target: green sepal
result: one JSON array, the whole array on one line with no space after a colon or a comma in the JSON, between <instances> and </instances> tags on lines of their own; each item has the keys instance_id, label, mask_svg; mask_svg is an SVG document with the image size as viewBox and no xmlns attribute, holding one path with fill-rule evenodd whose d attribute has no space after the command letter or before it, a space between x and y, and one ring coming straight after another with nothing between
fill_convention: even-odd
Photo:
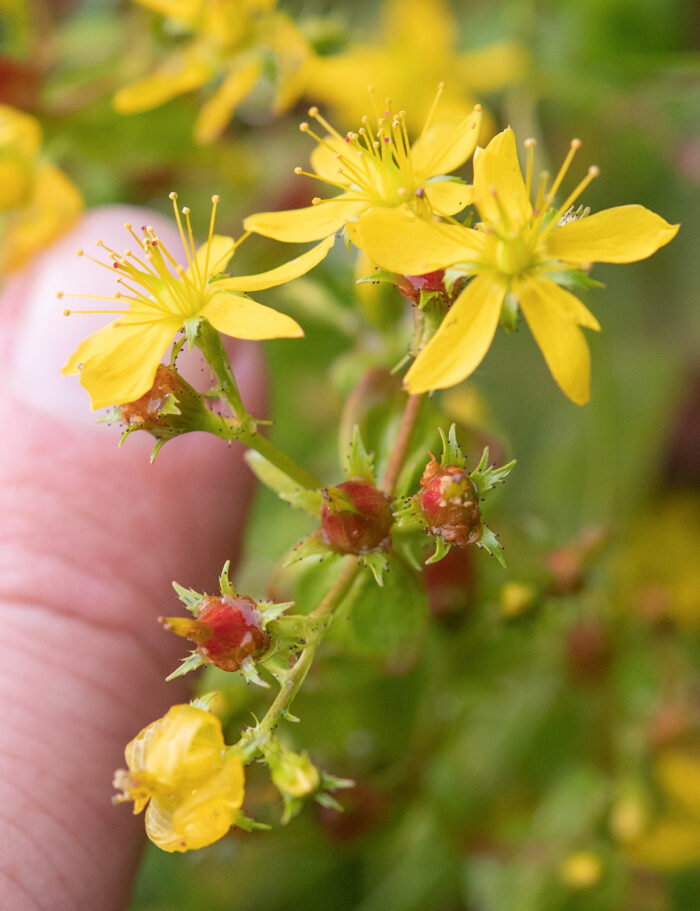
<instances>
[{"instance_id":1,"label":"green sepal","mask_svg":"<svg viewBox=\"0 0 700 911\"><path fill-rule=\"evenodd\" d=\"M192 589L186 589L173 580L172 585L178 597L188 610L196 616L196 610L201 601L204 599L205 595Z\"/></svg>"},{"instance_id":2,"label":"green sepal","mask_svg":"<svg viewBox=\"0 0 700 911\"><path fill-rule=\"evenodd\" d=\"M283 718L290 723L297 724L301 722L301 719L297 716L293 714L287 709L283 708L280 712L280 717Z\"/></svg>"},{"instance_id":3,"label":"green sepal","mask_svg":"<svg viewBox=\"0 0 700 911\"><path fill-rule=\"evenodd\" d=\"M330 791L342 789L348 789L355 786L355 781L351 779L337 777L325 772L321 772L321 786L322 790Z\"/></svg>"},{"instance_id":4,"label":"green sepal","mask_svg":"<svg viewBox=\"0 0 700 911\"><path fill-rule=\"evenodd\" d=\"M286 825L300 813L304 805L304 798L295 797L285 792L280 792L283 800L284 810L280 821L281 825Z\"/></svg>"},{"instance_id":5,"label":"green sepal","mask_svg":"<svg viewBox=\"0 0 700 911\"><path fill-rule=\"evenodd\" d=\"M414 497L410 497L403 500L393 513L396 531L409 532L424 528L426 523L419 511L416 504Z\"/></svg>"},{"instance_id":6,"label":"green sepal","mask_svg":"<svg viewBox=\"0 0 700 911\"><path fill-rule=\"evenodd\" d=\"M418 303L417 305L419 310L424 311L430 306L434 300L438 304L444 304L444 296L441 291L431 290L420 290Z\"/></svg>"},{"instance_id":7,"label":"green sepal","mask_svg":"<svg viewBox=\"0 0 700 911\"><path fill-rule=\"evenodd\" d=\"M267 628L271 635L279 639L292 641L302 646L315 637L324 625L324 621L304 615L287 615L270 621Z\"/></svg>"},{"instance_id":8,"label":"green sepal","mask_svg":"<svg viewBox=\"0 0 700 911\"><path fill-rule=\"evenodd\" d=\"M579 269L568 269L548 273L546 276L557 284L561 286L573 288L580 290L587 290L593 288L604 288L605 284L590 277L588 273Z\"/></svg>"},{"instance_id":9,"label":"green sepal","mask_svg":"<svg viewBox=\"0 0 700 911\"><path fill-rule=\"evenodd\" d=\"M296 544L287 555L283 562L283 566L289 566L297 562L313 557L337 557L338 555L328 547L321 535L320 531L316 531L306 537Z\"/></svg>"},{"instance_id":10,"label":"green sepal","mask_svg":"<svg viewBox=\"0 0 700 911\"><path fill-rule=\"evenodd\" d=\"M459 468L465 468L466 464L466 459L457 441L456 430L456 425L452 423L447 437L441 427L439 432L442 443L442 453L440 463L443 468L450 466L455 466Z\"/></svg>"},{"instance_id":11,"label":"green sepal","mask_svg":"<svg viewBox=\"0 0 700 911\"><path fill-rule=\"evenodd\" d=\"M364 276L356 280L355 284L363 284L367 283L372 284L384 283L396 286L398 284L401 277L396 273L385 270L377 267L370 275Z\"/></svg>"},{"instance_id":12,"label":"green sepal","mask_svg":"<svg viewBox=\"0 0 700 911\"><path fill-rule=\"evenodd\" d=\"M264 831L268 831L272 828L270 825L258 822L247 816L241 811L241 810L237 810L232 813L232 824L241 829L249 833L257 830Z\"/></svg>"},{"instance_id":13,"label":"green sepal","mask_svg":"<svg viewBox=\"0 0 700 911\"><path fill-rule=\"evenodd\" d=\"M227 595L236 598L237 594L229 578L230 560L227 560L224 565L221 573L219 577L219 587L222 596Z\"/></svg>"},{"instance_id":14,"label":"green sepal","mask_svg":"<svg viewBox=\"0 0 700 911\"><path fill-rule=\"evenodd\" d=\"M292 507L302 509L310 515L317 517L320 513L323 505L324 499L323 492L319 489L315 490L305 489L297 489L293 491L283 492L279 494L280 498L291 505Z\"/></svg>"},{"instance_id":15,"label":"green sepal","mask_svg":"<svg viewBox=\"0 0 700 911\"><path fill-rule=\"evenodd\" d=\"M373 485L376 485L376 479L373 454L368 453L364 445L358 425L354 424L351 442L348 451L345 469L345 477L349 480L361 479L366 481Z\"/></svg>"},{"instance_id":16,"label":"green sepal","mask_svg":"<svg viewBox=\"0 0 700 911\"><path fill-rule=\"evenodd\" d=\"M501 309L499 319L499 325L508 333L513 332L517 327L519 308L518 301L510 290L505 297Z\"/></svg>"},{"instance_id":17,"label":"green sepal","mask_svg":"<svg viewBox=\"0 0 700 911\"><path fill-rule=\"evenodd\" d=\"M332 795L322 791L314 795L314 800L323 807L335 810L339 812L344 812L344 809Z\"/></svg>"},{"instance_id":18,"label":"green sepal","mask_svg":"<svg viewBox=\"0 0 700 911\"><path fill-rule=\"evenodd\" d=\"M453 266L445 269L443 277L443 284L449 295L452 296L456 284L465 278L465 270L463 266Z\"/></svg>"},{"instance_id":19,"label":"green sepal","mask_svg":"<svg viewBox=\"0 0 700 911\"><path fill-rule=\"evenodd\" d=\"M499 543L496 535L482 521L482 534L480 540L476 542L477 546L485 550L498 561L502 568L506 569L506 562L502 552L503 548Z\"/></svg>"},{"instance_id":20,"label":"green sepal","mask_svg":"<svg viewBox=\"0 0 700 911\"><path fill-rule=\"evenodd\" d=\"M197 708L207 711L211 711L211 706L220 694L216 691L212 691L203 694L190 700L190 705Z\"/></svg>"},{"instance_id":21,"label":"green sepal","mask_svg":"<svg viewBox=\"0 0 700 911\"><path fill-rule=\"evenodd\" d=\"M250 656L241 663L240 669L247 683L251 683L266 689L270 689L270 684L261 678L257 672L256 665L252 658Z\"/></svg>"},{"instance_id":22,"label":"green sepal","mask_svg":"<svg viewBox=\"0 0 700 911\"><path fill-rule=\"evenodd\" d=\"M389 562L385 552L375 551L368 553L359 555L358 559L360 563L371 571L377 583L381 588L384 584L383 575L389 568Z\"/></svg>"},{"instance_id":23,"label":"green sepal","mask_svg":"<svg viewBox=\"0 0 700 911\"><path fill-rule=\"evenodd\" d=\"M106 410L106 412L96 419L95 423L117 423L122 421L121 412L119 406L114 406ZM121 446L125 435L123 433L119 445Z\"/></svg>"},{"instance_id":24,"label":"green sepal","mask_svg":"<svg viewBox=\"0 0 700 911\"><path fill-rule=\"evenodd\" d=\"M431 556L425 561L425 565L433 564L443 559L449 552L452 546L452 545L439 536L432 536L435 543L435 550Z\"/></svg>"},{"instance_id":25,"label":"green sepal","mask_svg":"<svg viewBox=\"0 0 700 911\"><path fill-rule=\"evenodd\" d=\"M469 477L476 486L478 495L480 497L500 483L504 483L506 479L516 464L516 460L512 460L508 463L500 468L492 467L487 467L490 456L490 451L488 446L484 448L480 461L474 470L470 473Z\"/></svg>"},{"instance_id":26,"label":"green sepal","mask_svg":"<svg viewBox=\"0 0 700 911\"><path fill-rule=\"evenodd\" d=\"M184 321L183 327L189 350L192 350L202 321L202 318L198 316Z\"/></svg>"},{"instance_id":27,"label":"green sepal","mask_svg":"<svg viewBox=\"0 0 700 911\"><path fill-rule=\"evenodd\" d=\"M263 628L267 628L269 624L277 620L289 609L294 606L294 601L286 602L257 601L256 606L257 610L260 615L261 621Z\"/></svg>"},{"instance_id":28,"label":"green sepal","mask_svg":"<svg viewBox=\"0 0 700 911\"><path fill-rule=\"evenodd\" d=\"M202 657L197 651L193 651L186 658L182 659L179 667L165 678L166 682L170 681L197 669L207 662Z\"/></svg>"}]
</instances>

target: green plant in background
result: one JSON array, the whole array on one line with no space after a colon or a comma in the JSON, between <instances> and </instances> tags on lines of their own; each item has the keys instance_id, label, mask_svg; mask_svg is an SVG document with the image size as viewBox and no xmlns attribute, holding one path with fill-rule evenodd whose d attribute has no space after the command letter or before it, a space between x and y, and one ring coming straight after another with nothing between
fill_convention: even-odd
<instances>
[{"instance_id":1,"label":"green plant in background","mask_svg":"<svg viewBox=\"0 0 700 911\"><path fill-rule=\"evenodd\" d=\"M66 114L66 62L39 74L43 95L32 108L90 203L106 198L106 187L148 204L177 184L197 203L223 184L247 230L279 240L321 243L280 267L280 249L259 236L243 244L213 233L198 251L188 209L173 200L184 251L165 250L154 231L132 232L129 252L106 251L118 284L116 320L81 345L69 364L109 418L154 435L155 450L196 429L248 446L248 464L262 484L241 565L210 594L175 585L187 613L161 619L168 630L190 640L192 650L170 677L192 673L198 697L150 724L131 741L114 782L164 852L149 852L132 905L135 911L178 908L524 911L687 911L700 884L699 746L696 703L698 499L690 428L696 404L682 360L698 322L690 305L694 261L683 262L696 214L684 203L698 141L686 128L692 109L685 4L628 3L386 3L382 30L361 22L375 6L282 4L143 2L122 16L160 70L126 91L123 84L152 70L127 52L96 92ZM273 427L246 411L219 334L269 339ZM147 130L148 162L100 150L102 186L78 153L92 121L112 124L116 136ZM560 186L578 142L553 182L539 173L578 132L605 175L586 191L586 209L572 209L591 172L568 197ZM315 106L313 171L340 194L320 202L303 174L279 183L305 153L296 126L282 115L302 94ZM638 198L687 226L657 260L631 269L588 274L591 263L641 260L671 240L678 227L629 201ZM211 385L196 390L178 374L182 346L197 346L211 369ZM93 17L116 23L107 3L84 5L54 27L60 42ZM18 4L8 17L16 59L33 34ZM557 383L580 410L558 393L526 333L495 333L520 328L520 308ZM69 62L77 85L96 86L95 75L78 55ZM514 136L538 138L528 143L522 173ZM443 78L446 94L428 115L426 108ZM478 136L473 91L487 112ZM601 328L589 352L580 327ZM174 60L188 61L172 79L165 70ZM270 306L247 297L270 288ZM363 255L348 257L335 233ZM225 272L235 248L236 276ZM376 111L364 90L375 85ZM428 116L420 138L410 132Z\"/></svg>"}]
</instances>

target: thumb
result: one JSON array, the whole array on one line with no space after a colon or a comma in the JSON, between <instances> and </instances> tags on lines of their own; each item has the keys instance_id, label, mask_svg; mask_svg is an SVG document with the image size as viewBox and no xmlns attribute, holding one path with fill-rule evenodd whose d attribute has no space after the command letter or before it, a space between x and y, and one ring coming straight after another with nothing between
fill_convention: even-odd
<instances>
[{"instance_id":1,"label":"thumb","mask_svg":"<svg viewBox=\"0 0 700 911\"><path fill-rule=\"evenodd\" d=\"M125 907L142 839L142 821L110 805L112 772L123 764L123 746L146 724L161 715L170 704L187 698L180 684L165 684L163 678L182 655L182 642L162 632L155 617L173 610L172 580L211 592L223 562L237 555L252 484L239 447L196 432L166 445L152 466L147 459L153 440L146 434L133 434L119 451L116 429L92 423L87 396L75 377L60 378L59 369L79 341L104 322L106 317L63 317L57 289L110 296L115 291L112 274L74 255L78 247L90 248L98 237L119 250L124 246L123 221L153 223L166 242L179 243L171 225L148 211L112 207L87 213L75 229L37 259L7 287L0 308L2 378L0 392L0 621L7 635L0 676L4 721L0 738L0 815L6 836L0 862L0 893L12 909L117 909ZM254 345L238 344L232 361L247 404L253 414L263 408L261 370Z\"/></svg>"}]
</instances>

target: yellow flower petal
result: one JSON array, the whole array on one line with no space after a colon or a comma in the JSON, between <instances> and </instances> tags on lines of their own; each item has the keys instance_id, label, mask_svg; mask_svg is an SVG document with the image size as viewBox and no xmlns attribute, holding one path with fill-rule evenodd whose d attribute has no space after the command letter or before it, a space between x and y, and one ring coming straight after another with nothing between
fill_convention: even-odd
<instances>
[{"instance_id":1,"label":"yellow flower petal","mask_svg":"<svg viewBox=\"0 0 700 911\"><path fill-rule=\"evenodd\" d=\"M224 290L247 292L261 290L280 285L304 275L324 259L334 243L336 237L332 236L325 239L308 251L292 260L278 267L258 274L237 276L216 282L215 287L217 291Z\"/></svg>"},{"instance_id":2,"label":"yellow flower petal","mask_svg":"<svg viewBox=\"0 0 700 911\"><path fill-rule=\"evenodd\" d=\"M640 205L626 205L605 210L584 218L573 221L552 231L548 238L547 245L548 252L555 257L569 263L590 263L595 262L626 263L644 259L669 242L677 233L680 225L672 225L656 214Z\"/></svg>"},{"instance_id":3,"label":"yellow flower petal","mask_svg":"<svg viewBox=\"0 0 700 911\"><path fill-rule=\"evenodd\" d=\"M700 823L697 819L678 814L662 818L644 835L627 849L626 853L633 863L661 871L673 871L697 865L700 860Z\"/></svg>"},{"instance_id":4,"label":"yellow flower petal","mask_svg":"<svg viewBox=\"0 0 700 911\"><path fill-rule=\"evenodd\" d=\"M135 0L141 5L165 17L176 19L188 22L194 21L201 10L202 3L201 0Z\"/></svg>"},{"instance_id":5,"label":"yellow flower petal","mask_svg":"<svg viewBox=\"0 0 700 911\"><path fill-rule=\"evenodd\" d=\"M459 123L453 120L436 122L422 133L411 149L411 161L418 184L431 176L448 174L461 166L473 154L478 140L481 117L480 111L476 111Z\"/></svg>"},{"instance_id":6,"label":"yellow flower petal","mask_svg":"<svg viewBox=\"0 0 700 911\"><path fill-rule=\"evenodd\" d=\"M570 321L580 326L597 331L602 330L599 322L583 303L574 295L543 276L538 276L536 280L539 286L544 290L546 294L556 296L557 304L560 308L562 315L566 315Z\"/></svg>"},{"instance_id":7,"label":"yellow flower petal","mask_svg":"<svg viewBox=\"0 0 700 911\"><path fill-rule=\"evenodd\" d=\"M262 70L262 65L258 59L244 65L232 66L220 87L202 108L197 118L194 129L195 140L201 144L208 144L216 140L232 118L235 109L250 93L260 77Z\"/></svg>"},{"instance_id":8,"label":"yellow flower petal","mask_svg":"<svg viewBox=\"0 0 700 911\"><path fill-rule=\"evenodd\" d=\"M676 749L667 750L660 755L655 763L658 780L665 791L687 812L696 816L698 821L698 826L700 830L700 755Z\"/></svg>"},{"instance_id":9,"label":"yellow flower petal","mask_svg":"<svg viewBox=\"0 0 700 911\"><path fill-rule=\"evenodd\" d=\"M180 323L173 320L150 321L144 322L124 322L111 324L112 338L110 344L98 352L93 351L80 372L80 381L90 395L92 409L134 401L146 392L152 385L156 369L169 345L180 327ZM67 366L74 364L80 347ZM101 335L98 344L102 346L106 338Z\"/></svg>"},{"instance_id":10,"label":"yellow flower petal","mask_svg":"<svg viewBox=\"0 0 700 911\"><path fill-rule=\"evenodd\" d=\"M333 199L324 201L317 205L285 211L257 213L244 220L244 229L281 241L301 243L320 240L338 231L348 220L367 207L365 202L355 202L345 197L350 194L343 194Z\"/></svg>"},{"instance_id":11,"label":"yellow flower petal","mask_svg":"<svg viewBox=\"0 0 700 911\"><path fill-rule=\"evenodd\" d=\"M402 274L419 275L462 262L478 260L482 254L486 243L486 236L476 231L458 226L429 222L403 210L378 207L359 217L356 225L357 243L378 266Z\"/></svg>"},{"instance_id":12,"label":"yellow flower petal","mask_svg":"<svg viewBox=\"0 0 700 911\"><path fill-rule=\"evenodd\" d=\"M152 800L147 810L145 820L147 833L150 839L163 850L170 852L195 850L215 842L226 834L232 825L233 812L241 806L244 794L244 776L241 758L234 754L228 754L221 769L188 793L178 793L169 797L157 797Z\"/></svg>"},{"instance_id":13,"label":"yellow flower petal","mask_svg":"<svg viewBox=\"0 0 700 911\"><path fill-rule=\"evenodd\" d=\"M554 283L527 277L517 282L514 287L514 291L526 320L554 378L564 393L576 404L585 405L589 399L590 375L590 354L587 343L581 330L572 317L572 310L569 295Z\"/></svg>"},{"instance_id":14,"label":"yellow flower petal","mask_svg":"<svg viewBox=\"0 0 700 911\"><path fill-rule=\"evenodd\" d=\"M210 277L224 271L235 251L235 241L231 237L213 234L210 246L207 242L199 247L196 254L196 269L189 267L186 271L187 277L191 278L198 273ZM209 254L207 258L207 250L209 246Z\"/></svg>"},{"instance_id":15,"label":"yellow flower petal","mask_svg":"<svg viewBox=\"0 0 700 911\"><path fill-rule=\"evenodd\" d=\"M175 97L200 87L212 77L213 71L209 62L195 54L190 53L170 56L161 67L149 77L124 87L116 92L113 98L113 107L119 113L124 114L141 112L157 107Z\"/></svg>"},{"instance_id":16,"label":"yellow flower petal","mask_svg":"<svg viewBox=\"0 0 700 911\"><path fill-rule=\"evenodd\" d=\"M258 340L267 339L301 337L304 333L300 326L290 317L271 308L258 303L246 297L226 292L222 292L214 295L206 304L201 314L220 332L235 338Z\"/></svg>"},{"instance_id":17,"label":"yellow flower petal","mask_svg":"<svg viewBox=\"0 0 700 911\"><path fill-rule=\"evenodd\" d=\"M532 210L518 160L513 129L507 128L492 139L484 150L478 148L474 158L474 202L482 219L486 222L501 226L508 232L514 228L520 228L531 218Z\"/></svg>"},{"instance_id":18,"label":"yellow flower petal","mask_svg":"<svg viewBox=\"0 0 700 911\"><path fill-rule=\"evenodd\" d=\"M455 74L455 81L468 85L477 93L492 91L506 84L520 80L524 77L529 66L529 55L527 49L521 44L511 41L504 41L473 51L458 55L454 60L453 70Z\"/></svg>"},{"instance_id":19,"label":"yellow flower petal","mask_svg":"<svg viewBox=\"0 0 700 911\"><path fill-rule=\"evenodd\" d=\"M496 330L506 288L496 275L484 273L477 276L457 298L434 337L420 354L405 377L405 383L412 394L452 386L469 376L478 366L488 350Z\"/></svg>"},{"instance_id":20,"label":"yellow flower petal","mask_svg":"<svg viewBox=\"0 0 700 911\"><path fill-rule=\"evenodd\" d=\"M439 180L425 183L424 190L434 212L440 215L453 215L462 210L472 202L472 186L448 180Z\"/></svg>"},{"instance_id":21,"label":"yellow flower petal","mask_svg":"<svg viewBox=\"0 0 700 911\"><path fill-rule=\"evenodd\" d=\"M342 175L338 174L339 166L337 155L342 154L359 167L361 163L354 147L332 136L326 136L324 144L319 144L314 147L310 156L313 169L320 177L330 181L346 183Z\"/></svg>"},{"instance_id":22,"label":"yellow flower petal","mask_svg":"<svg viewBox=\"0 0 700 911\"><path fill-rule=\"evenodd\" d=\"M394 45L401 47L406 55L406 59L419 61L424 57L431 61L443 60L447 55L451 56L456 30L456 23L451 13L450 6L443 0L390 0L385 5L383 12L383 30Z\"/></svg>"}]
</instances>

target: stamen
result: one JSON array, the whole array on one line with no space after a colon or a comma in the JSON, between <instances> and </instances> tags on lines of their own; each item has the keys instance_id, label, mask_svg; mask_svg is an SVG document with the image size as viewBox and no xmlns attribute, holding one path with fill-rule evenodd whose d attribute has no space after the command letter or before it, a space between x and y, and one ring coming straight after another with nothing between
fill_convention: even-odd
<instances>
[{"instance_id":1,"label":"stamen","mask_svg":"<svg viewBox=\"0 0 700 911\"><path fill-rule=\"evenodd\" d=\"M533 138L527 138L524 143L527 153L526 178L526 190L528 200L531 199L532 181L534 162L534 151L536 144L536 140Z\"/></svg>"},{"instance_id":2,"label":"stamen","mask_svg":"<svg viewBox=\"0 0 700 911\"><path fill-rule=\"evenodd\" d=\"M438 104L446 87L446 83L442 80L438 85L437 91L421 131L421 136L423 136L427 131L432 123Z\"/></svg>"},{"instance_id":3,"label":"stamen","mask_svg":"<svg viewBox=\"0 0 700 911\"><path fill-rule=\"evenodd\" d=\"M537 216L542 214L544 210L543 206L547 188L547 184L549 179L549 172L545 171L541 171L539 178L538 189L536 199L533 208L533 214Z\"/></svg>"},{"instance_id":4,"label":"stamen","mask_svg":"<svg viewBox=\"0 0 700 911\"><path fill-rule=\"evenodd\" d=\"M551 226L555 226L563 214L570 208L573 203L594 179L599 176L600 170L598 166L593 165L589 167L587 174L556 212L550 224Z\"/></svg>"},{"instance_id":5,"label":"stamen","mask_svg":"<svg viewBox=\"0 0 700 911\"><path fill-rule=\"evenodd\" d=\"M181 239L189 265L192 267L193 265L192 259L189 251L186 237L181 220L179 209L177 205L178 194L172 191L169 196L173 203L173 208Z\"/></svg>"},{"instance_id":6,"label":"stamen","mask_svg":"<svg viewBox=\"0 0 700 911\"><path fill-rule=\"evenodd\" d=\"M547 195L545 202L545 208L548 208L552 203L555 195L563 179L567 172L576 153L581 146L581 140L577 138L571 140L569 150L561 167Z\"/></svg>"},{"instance_id":7,"label":"stamen","mask_svg":"<svg viewBox=\"0 0 700 911\"><path fill-rule=\"evenodd\" d=\"M220 201L220 197L218 194L214 194L211 198L212 206L206 252L204 271L204 281L206 282L209 272L210 254L214 230L217 207Z\"/></svg>"}]
</instances>

